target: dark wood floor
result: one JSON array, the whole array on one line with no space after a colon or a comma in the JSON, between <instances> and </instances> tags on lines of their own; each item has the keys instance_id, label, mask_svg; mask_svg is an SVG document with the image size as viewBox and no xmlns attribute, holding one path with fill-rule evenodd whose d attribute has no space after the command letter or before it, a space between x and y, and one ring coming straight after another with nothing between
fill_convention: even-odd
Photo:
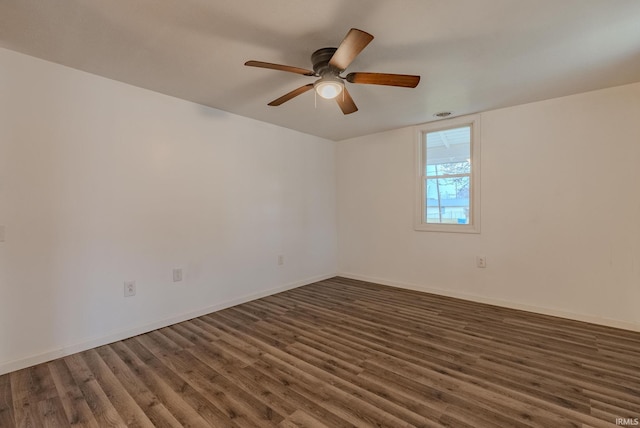
<instances>
[{"instance_id":1,"label":"dark wood floor","mask_svg":"<svg viewBox=\"0 0 640 428\"><path fill-rule=\"evenodd\" d=\"M241 305L166 328L19 371L0 377L0 426L41 427L86 426L299 427L399 427L422 426L481 427L535 426L540 427L593 427L616 426L616 418L640 418L640 333L636 333L340 278L334 278Z\"/></svg>"}]
</instances>

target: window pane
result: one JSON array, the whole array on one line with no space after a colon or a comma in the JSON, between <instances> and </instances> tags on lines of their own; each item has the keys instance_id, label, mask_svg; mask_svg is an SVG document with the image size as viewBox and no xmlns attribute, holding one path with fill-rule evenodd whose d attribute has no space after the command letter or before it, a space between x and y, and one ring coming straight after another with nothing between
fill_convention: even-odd
<instances>
[{"instance_id":1,"label":"window pane","mask_svg":"<svg viewBox=\"0 0 640 428\"><path fill-rule=\"evenodd\" d=\"M464 177L432 179L426 179L425 194L426 205L425 208L425 223L469 224L469 188L470 180L468 175Z\"/></svg>"},{"instance_id":2,"label":"window pane","mask_svg":"<svg viewBox=\"0 0 640 428\"><path fill-rule=\"evenodd\" d=\"M425 175L429 176L438 175L468 173L470 172L471 144L471 126L465 126L463 127L431 132L426 133L426 156Z\"/></svg>"}]
</instances>

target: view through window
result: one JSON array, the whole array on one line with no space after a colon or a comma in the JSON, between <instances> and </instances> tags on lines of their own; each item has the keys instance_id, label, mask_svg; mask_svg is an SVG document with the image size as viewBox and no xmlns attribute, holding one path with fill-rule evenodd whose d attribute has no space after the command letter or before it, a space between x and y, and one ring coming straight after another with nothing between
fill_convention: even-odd
<instances>
[{"instance_id":1,"label":"view through window","mask_svg":"<svg viewBox=\"0 0 640 428\"><path fill-rule=\"evenodd\" d=\"M471 126L466 126L457 128L426 133L426 162L424 175L426 180L425 195L426 205L424 222L429 223L440 223L469 224L470 214L471 158Z\"/></svg>"}]
</instances>

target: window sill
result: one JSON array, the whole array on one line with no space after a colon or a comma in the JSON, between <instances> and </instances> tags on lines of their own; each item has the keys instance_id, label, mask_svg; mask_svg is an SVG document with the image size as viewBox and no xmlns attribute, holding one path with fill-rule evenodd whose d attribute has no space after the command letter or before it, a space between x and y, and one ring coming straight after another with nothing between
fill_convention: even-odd
<instances>
[{"instance_id":1,"label":"window sill","mask_svg":"<svg viewBox=\"0 0 640 428\"><path fill-rule=\"evenodd\" d=\"M431 224L422 223L414 225L414 231L425 232L431 232L454 233L462 233L479 234L480 230L479 226L473 225L444 224Z\"/></svg>"}]
</instances>

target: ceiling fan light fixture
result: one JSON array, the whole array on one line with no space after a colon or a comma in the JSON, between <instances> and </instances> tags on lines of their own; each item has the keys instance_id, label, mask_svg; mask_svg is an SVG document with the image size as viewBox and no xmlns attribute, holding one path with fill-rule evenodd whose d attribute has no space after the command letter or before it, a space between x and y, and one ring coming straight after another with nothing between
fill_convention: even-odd
<instances>
[{"instance_id":1,"label":"ceiling fan light fixture","mask_svg":"<svg viewBox=\"0 0 640 428\"><path fill-rule=\"evenodd\" d=\"M314 87L317 94L323 98L328 99L334 99L342 92L344 88L344 84L341 80L330 78L323 77L319 80L315 82Z\"/></svg>"}]
</instances>

